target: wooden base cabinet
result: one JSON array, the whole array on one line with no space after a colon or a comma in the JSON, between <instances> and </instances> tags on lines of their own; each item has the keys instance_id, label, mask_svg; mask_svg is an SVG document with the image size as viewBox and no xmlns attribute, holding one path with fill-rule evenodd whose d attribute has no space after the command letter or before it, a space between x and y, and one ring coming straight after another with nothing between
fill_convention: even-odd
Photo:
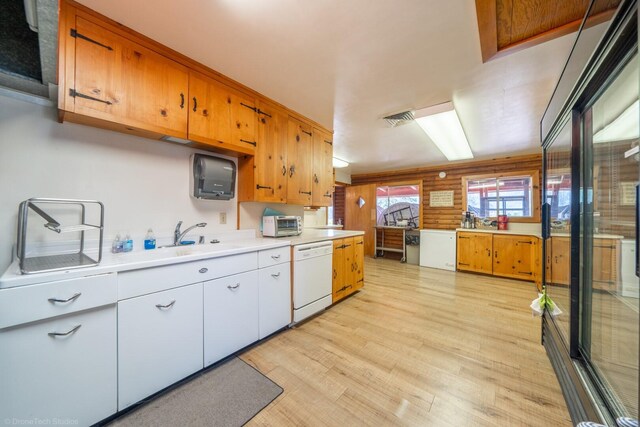
<instances>
[{"instance_id":1,"label":"wooden base cabinet","mask_svg":"<svg viewBox=\"0 0 640 427\"><path fill-rule=\"evenodd\" d=\"M531 281L538 283L541 276L541 256L540 239L533 236L478 232L457 232L457 269L461 271L467 271Z\"/></svg>"},{"instance_id":2,"label":"wooden base cabinet","mask_svg":"<svg viewBox=\"0 0 640 427\"><path fill-rule=\"evenodd\" d=\"M204 366L208 366L254 342L259 339L259 303L258 270L248 272L210 281L204 283Z\"/></svg>"},{"instance_id":3,"label":"wooden base cabinet","mask_svg":"<svg viewBox=\"0 0 640 427\"><path fill-rule=\"evenodd\" d=\"M457 235L457 269L463 271L468 271L489 274L493 274L492 259L492 234L488 233L460 232Z\"/></svg>"},{"instance_id":4,"label":"wooden base cabinet","mask_svg":"<svg viewBox=\"0 0 640 427\"><path fill-rule=\"evenodd\" d=\"M203 368L203 344L202 340L203 328L203 318L202 303L203 285L200 283L120 301L118 307L118 410L121 410Z\"/></svg>"},{"instance_id":5,"label":"wooden base cabinet","mask_svg":"<svg viewBox=\"0 0 640 427\"><path fill-rule=\"evenodd\" d=\"M332 302L336 302L358 290L364 286L364 241L362 236L357 236L351 238L337 239L333 241L333 253L332 298Z\"/></svg>"},{"instance_id":6,"label":"wooden base cabinet","mask_svg":"<svg viewBox=\"0 0 640 427\"><path fill-rule=\"evenodd\" d=\"M56 419L61 424L86 426L91 425L117 412L116 304L48 320L0 330L0 379L2 386L0 392L0 413L6 424L17 424L13 421L47 420L52 425ZM67 334L52 337L53 333Z\"/></svg>"}]
</instances>

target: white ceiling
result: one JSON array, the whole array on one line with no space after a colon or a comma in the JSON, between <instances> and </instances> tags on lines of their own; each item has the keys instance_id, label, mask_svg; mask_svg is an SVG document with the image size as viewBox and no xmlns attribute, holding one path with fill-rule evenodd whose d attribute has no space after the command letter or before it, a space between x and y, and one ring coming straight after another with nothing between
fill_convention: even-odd
<instances>
[{"instance_id":1,"label":"white ceiling","mask_svg":"<svg viewBox=\"0 0 640 427\"><path fill-rule=\"evenodd\" d=\"M85 5L240 82L334 130L335 156L351 162L350 172L357 173L399 169L447 162L445 158L414 122L392 129L380 118L390 113L419 108L453 100L475 156L481 158L539 151L539 122L575 38L575 33L482 65L474 0L468 0L185 0L178 2L174 0L79 0Z\"/></svg>"}]
</instances>

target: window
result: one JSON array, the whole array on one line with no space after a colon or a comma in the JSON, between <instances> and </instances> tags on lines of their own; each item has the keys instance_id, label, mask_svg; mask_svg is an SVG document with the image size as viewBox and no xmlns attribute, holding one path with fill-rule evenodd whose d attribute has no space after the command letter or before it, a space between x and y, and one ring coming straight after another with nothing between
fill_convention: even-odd
<instances>
[{"instance_id":1,"label":"window","mask_svg":"<svg viewBox=\"0 0 640 427\"><path fill-rule=\"evenodd\" d=\"M377 225L384 226L396 226L397 222L406 220L409 226L416 227L420 227L420 202L421 184L407 184L405 185L397 185L379 186L376 190L377 220Z\"/></svg>"},{"instance_id":2,"label":"window","mask_svg":"<svg viewBox=\"0 0 640 427\"><path fill-rule=\"evenodd\" d=\"M513 219L525 222L539 220L538 205L539 196L538 191L538 171L525 173L508 174L497 176L472 176L463 178L463 206L480 218L495 218L499 215L505 215Z\"/></svg>"}]
</instances>

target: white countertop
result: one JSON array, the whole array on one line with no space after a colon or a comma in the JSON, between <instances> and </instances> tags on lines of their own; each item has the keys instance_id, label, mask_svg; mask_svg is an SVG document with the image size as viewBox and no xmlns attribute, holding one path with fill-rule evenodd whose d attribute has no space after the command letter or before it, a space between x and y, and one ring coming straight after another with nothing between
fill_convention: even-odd
<instances>
[{"instance_id":1,"label":"white countertop","mask_svg":"<svg viewBox=\"0 0 640 427\"><path fill-rule=\"evenodd\" d=\"M0 278L0 289L8 288L93 275L140 269L220 257L286 246L304 244L365 234L361 231L351 231L316 229L306 229L301 235L281 238L255 237L247 237L247 233L238 232L239 239L223 239L221 243L183 246L148 250L136 250L132 252L114 254L103 249L103 256L99 265L84 268L37 273L25 275L20 273L18 262L14 261Z\"/></svg>"}]
</instances>

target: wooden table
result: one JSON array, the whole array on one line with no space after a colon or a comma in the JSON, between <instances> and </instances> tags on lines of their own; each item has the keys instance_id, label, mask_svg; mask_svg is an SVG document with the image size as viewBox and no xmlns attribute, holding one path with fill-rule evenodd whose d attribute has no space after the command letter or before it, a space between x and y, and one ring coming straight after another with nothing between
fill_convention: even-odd
<instances>
[{"instance_id":1,"label":"wooden table","mask_svg":"<svg viewBox=\"0 0 640 427\"><path fill-rule=\"evenodd\" d=\"M375 226L376 231L374 234L375 247L374 252L374 258L377 258L379 256L384 256L384 251L391 252L402 253L401 263L406 262L406 232L414 229L414 227L406 226L405 227L399 226ZM384 244L385 230L402 230L402 249L385 247ZM377 236L377 230L381 230L381 244L379 247ZM380 255L377 254L380 252Z\"/></svg>"}]
</instances>

